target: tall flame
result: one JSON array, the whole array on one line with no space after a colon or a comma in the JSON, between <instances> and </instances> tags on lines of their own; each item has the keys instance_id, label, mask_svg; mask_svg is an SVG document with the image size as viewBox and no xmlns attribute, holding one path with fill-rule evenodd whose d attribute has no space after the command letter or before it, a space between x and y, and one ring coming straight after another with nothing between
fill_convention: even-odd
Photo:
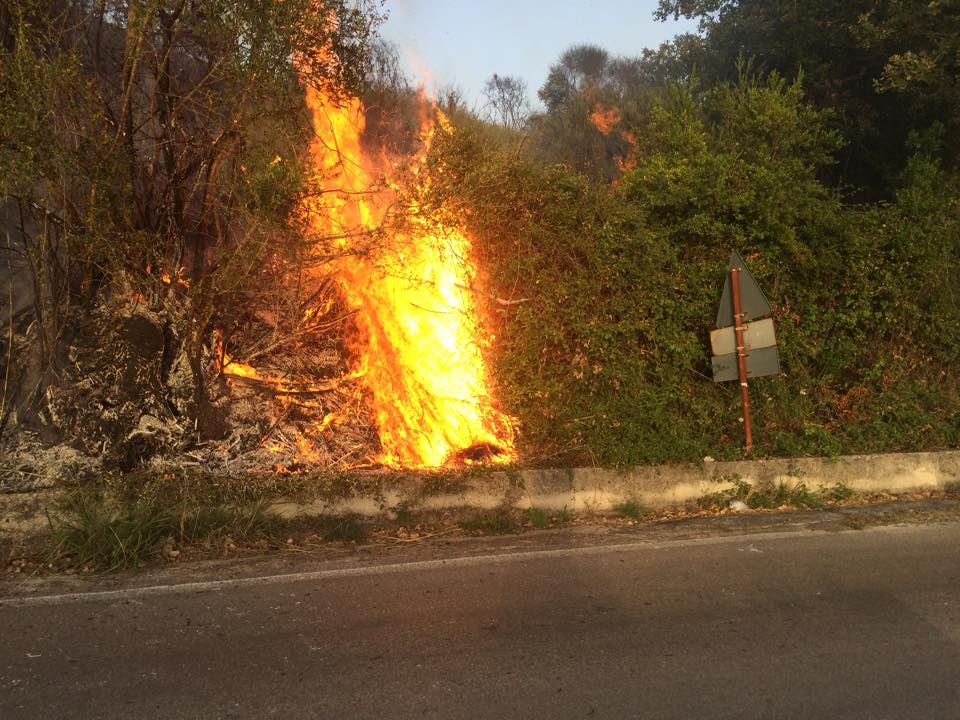
<instances>
[{"instance_id":1,"label":"tall flame","mask_svg":"<svg viewBox=\"0 0 960 720\"><path fill-rule=\"evenodd\" d=\"M365 379L378 425L383 463L393 466L438 467L458 458L505 460L513 457L512 421L493 407L482 350L488 340L479 331L472 288L476 280L469 239L460 229L448 227L423 215L416 206L399 208L407 214L406 230L387 234L370 235L385 220L387 209L401 201L395 188L381 182L383 161L367 156L361 141L364 125L364 108L357 98L338 105L317 91L308 90L307 101L312 113L315 137L311 150L313 161L327 183L335 184L305 207L314 231L333 240L342 254L333 262L346 300L355 309L360 336L352 349ZM428 121L421 137L427 149L433 137L434 125Z\"/></svg>"}]
</instances>

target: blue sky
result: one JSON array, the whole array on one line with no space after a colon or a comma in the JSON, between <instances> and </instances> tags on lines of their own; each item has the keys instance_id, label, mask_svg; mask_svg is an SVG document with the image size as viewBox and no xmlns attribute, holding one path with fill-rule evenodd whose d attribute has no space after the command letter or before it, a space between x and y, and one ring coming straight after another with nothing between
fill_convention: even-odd
<instances>
[{"instance_id":1,"label":"blue sky","mask_svg":"<svg viewBox=\"0 0 960 720\"><path fill-rule=\"evenodd\" d=\"M658 0L387 0L385 4L389 17L380 30L383 36L398 46L407 75L431 90L447 85L459 86L469 103L477 103L486 79L495 74L521 76L527 83L532 102L546 77L549 68L564 50L574 44L589 43L601 46L617 55L637 55L646 47L655 47L679 33L695 29L695 22L685 21L660 23L652 18Z\"/></svg>"}]
</instances>

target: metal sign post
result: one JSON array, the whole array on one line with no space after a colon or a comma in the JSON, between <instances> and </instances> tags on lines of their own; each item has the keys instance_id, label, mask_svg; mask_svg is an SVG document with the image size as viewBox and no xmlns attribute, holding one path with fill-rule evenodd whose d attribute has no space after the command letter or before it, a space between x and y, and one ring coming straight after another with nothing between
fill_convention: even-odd
<instances>
[{"instance_id":1,"label":"metal sign post","mask_svg":"<svg viewBox=\"0 0 960 720\"><path fill-rule=\"evenodd\" d=\"M735 324L737 361L742 405L745 436L745 449L747 453L751 452L753 446L749 393L747 378L746 350L744 337L745 327L743 323L743 314L741 309L740 286L740 267L734 267L730 269L731 290L733 309L733 317Z\"/></svg>"},{"instance_id":2,"label":"metal sign post","mask_svg":"<svg viewBox=\"0 0 960 720\"><path fill-rule=\"evenodd\" d=\"M713 376L715 382L740 381L746 453L753 450L752 424L748 379L779 374L780 369L774 324L771 318L761 319L772 313L771 306L738 252L733 251L728 266L716 322L717 329L710 332Z\"/></svg>"}]
</instances>

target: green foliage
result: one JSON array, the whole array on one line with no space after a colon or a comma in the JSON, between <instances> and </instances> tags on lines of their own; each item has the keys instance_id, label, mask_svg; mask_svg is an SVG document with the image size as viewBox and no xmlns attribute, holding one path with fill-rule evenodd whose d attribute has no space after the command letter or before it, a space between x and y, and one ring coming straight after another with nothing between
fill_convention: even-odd
<instances>
[{"instance_id":1,"label":"green foliage","mask_svg":"<svg viewBox=\"0 0 960 720\"><path fill-rule=\"evenodd\" d=\"M101 495L89 492L76 492L67 496L49 517L51 529L51 543L47 556L49 562L65 562L77 567L88 566L98 570L109 571L138 566L161 557L165 546L171 551L175 544L202 542L212 543L228 537L237 541L250 541L269 536L277 520L267 514L268 504L262 500L246 506L202 505L185 505L167 506L148 500L125 503L110 502Z\"/></svg>"},{"instance_id":2,"label":"green foliage","mask_svg":"<svg viewBox=\"0 0 960 720\"><path fill-rule=\"evenodd\" d=\"M960 351L958 286L960 214L956 203L956 181L936 162L936 136L918 136L894 203L850 207L819 178L841 142L827 114L807 104L801 78L761 77L742 64L738 79L702 92L693 81L666 87L639 131L634 164L614 189L599 186L561 166L541 165L506 145L491 146L471 127L437 140L430 163L433 182L422 201L467 222L487 284L499 301L487 308L497 339L491 351L499 399L520 421L524 457L618 465L739 457L742 445L737 387L711 383L709 337L731 248L741 251L773 304L784 374L752 382L756 452L760 455L797 455L908 450L955 446L960 436L960 387L952 368Z\"/></svg>"},{"instance_id":3,"label":"green foliage","mask_svg":"<svg viewBox=\"0 0 960 720\"><path fill-rule=\"evenodd\" d=\"M844 483L842 482L838 482L834 486L827 488L823 491L823 496L828 500L838 502L846 501L852 498L855 494L854 490Z\"/></svg>"},{"instance_id":4,"label":"green foliage","mask_svg":"<svg viewBox=\"0 0 960 720\"><path fill-rule=\"evenodd\" d=\"M112 512L94 498L78 496L67 501L50 519L54 543L47 556L50 561L67 560L82 565L91 564L101 570L115 570L140 564L157 552L170 527L169 517L158 514L150 508L134 507L125 512Z\"/></svg>"},{"instance_id":5,"label":"green foliage","mask_svg":"<svg viewBox=\"0 0 960 720\"><path fill-rule=\"evenodd\" d=\"M138 298L171 316L190 363L194 381L193 413L200 421L205 397L200 356L213 325L227 327L248 295L277 289L280 262L290 266L303 257L302 214L294 211L317 180L305 150L312 132L303 106L305 86L319 87L332 99L361 90L369 65L368 37L379 18L372 5L336 0L211 0L202 3L173 0L38 3L34 0L11 0L0 13L0 222L24 257L32 279L39 363L53 375L64 354L60 345L72 333L66 308L91 307L105 296Z\"/></svg>"},{"instance_id":6,"label":"green foliage","mask_svg":"<svg viewBox=\"0 0 960 720\"><path fill-rule=\"evenodd\" d=\"M745 502L753 490L752 485L738 476L722 477L717 482L730 482L731 486L715 493L710 493L705 495L698 500L698 504L702 507L707 508L724 508L728 506L731 501L738 501Z\"/></svg>"},{"instance_id":7,"label":"green foliage","mask_svg":"<svg viewBox=\"0 0 960 720\"><path fill-rule=\"evenodd\" d=\"M614 509L619 516L634 520L639 519L645 515L647 511L636 500L627 500L615 506Z\"/></svg>"},{"instance_id":8,"label":"green foliage","mask_svg":"<svg viewBox=\"0 0 960 720\"><path fill-rule=\"evenodd\" d=\"M484 122L467 112L452 91L441 102L458 131L438 130L413 205L470 233L488 302L481 308L497 339L490 349L495 396L520 423L524 458L619 465L740 456L737 388L711 383L708 338L730 249L740 250L772 301L784 374L751 382L758 455L807 455L954 447L960 440L960 235L956 3L778 2L771 0L662 0L659 15L700 17L701 31L636 58L618 58L595 46L575 46L558 58L539 94L546 108L520 130ZM365 141L401 153L414 147L419 105L390 47L368 45L377 12L343 0L56 3L16 0L0 10L0 190L41 232L22 232L38 298L34 312L55 375L60 308L107 290L131 292L175 309L202 397L201 348L214 321L229 329L231 309L302 259L304 231L293 208L317 187L302 151L311 133L303 111L304 81L334 96L373 80ZM97 517L83 509L81 526L109 527L122 548L152 547L150 523L135 515ZM168 270L192 282L165 288L146 267ZM499 515L475 521L489 529L508 522ZM850 197L884 198L882 202L852 206ZM103 29L102 43L89 43L93 28ZM775 503L786 489L763 495Z\"/></svg>"},{"instance_id":9,"label":"green foliage","mask_svg":"<svg viewBox=\"0 0 960 720\"><path fill-rule=\"evenodd\" d=\"M790 77L802 71L807 79L805 86L815 108L835 110L830 124L841 131L848 142L836 152L839 162L827 174L833 181L844 184L860 197L891 198L898 176L909 155L905 142L912 131L924 131L938 122L948 125L950 142L944 147L944 159L952 167L960 160L960 82L960 5L951 0L925 3L879 2L872 0L810 0L799 4L768 0L661 0L658 18L687 16L701 20L699 34L683 36L656 55L658 61L670 60L674 77L686 77L694 69L709 88L733 78L733 67L740 58L752 59L762 72L777 71Z\"/></svg>"},{"instance_id":10,"label":"green foliage","mask_svg":"<svg viewBox=\"0 0 960 720\"><path fill-rule=\"evenodd\" d=\"M544 112L533 114L529 124L530 144L535 155L550 163L562 163L596 181L608 183L615 178L633 143L631 129L648 109L656 91L655 80L659 73L646 59L635 57L614 57L601 48L591 45L577 45L566 50L551 68L546 81L537 94L546 107Z\"/></svg>"},{"instance_id":11,"label":"green foliage","mask_svg":"<svg viewBox=\"0 0 960 720\"><path fill-rule=\"evenodd\" d=\"M810 489L803 481L789 485L783 481L755 486L739 477L735 476L731 478L723 478L719 482L731 482L730 487L705 495L698 500L699 506L706 509L725 509L734 501L744 502L750 509L772 509L786 507L806 509L814 509L822 507L825 501L839 502L851 498L854 492L842 482L828 488Z\"/></svg>"},{"instance_id":12,"label":"green foliage","mask_svg":"<svg viewBox=\"0 0 960 720\"><path fill-rule=\"evenodd\" d=\"M551 523L551 517L546 511L538 508L529 508L527 511L527 521L535 528L541 529L549 527Z\"/></svg>"},{"instance_id":13,"label":"green foliage","mask_svg":"<svg viewBox=\"0 0 960 720\"><path fill-rule=\"evenodd\" d=\"M171 242L187 243L175 250L189 255L191 236L209 235L214 224L219 243L233 245L220 227L244 220L249 232L250 214L275 231L287 224L292 207L304 189L304 171L295 157L310 131L299 112L303 82L319 86L332 96L361 87L367 67L366 41L373 18L340 0L265 3L248 0L213 0L201 4L176 2L127 3L58 3L45 8L29 0L15 0L4 18L9 40L0 53L0 197L14 197L28 217L40 212L61 228L68 258L86 260L139 281L147 264L170 264ZM199 203L198 217L187 206ZM97 34L92 48L87 33Z\"/></svg>"}]
</instances>

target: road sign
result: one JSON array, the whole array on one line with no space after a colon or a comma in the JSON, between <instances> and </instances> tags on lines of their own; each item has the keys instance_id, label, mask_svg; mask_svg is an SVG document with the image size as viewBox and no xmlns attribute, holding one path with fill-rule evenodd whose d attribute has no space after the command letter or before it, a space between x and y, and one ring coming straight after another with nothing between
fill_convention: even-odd
<instances>
[{"instance_id":1,"label":"road sign","mask_svg":"<svg viewBox=\"0 0 960 720\"><path fill-rule=\"evenodd\" d=\"M779 374L780 370L778 348L774 345L773 346L757 349L752 349L746 356L747 379ZM715 382L726 382L738 380L738 363L737 352L726 354L712 357L712 367Z\"/></svg>"},{"instance_id":2,"label":"road sign","mask_svg":"<svg viewBox=\"0 0 960 720\"><path fill-rule=\"evenodd\" d=\"M716 327L721 328L734 325L733 308L732 304L730 271L736 268L740 268L740 293L741 311L745 321L753 320L771 314L772 310L768 301L753 275L751 274L744 261L737 251L733 249L727 269L727 276L723 289L716 321Z\"/></svg>"},{"instance_id":3,"label":"road sign","mask_svg":"<svg viewBox=\"0 0 960 720\"><path fill-rule=\"evenodd\" d=\"M740 255L734 250L731 254L716 320L717 330L711 331L712 365L715 382L739 381L743 415L746 453L750 452L753 446L748 378L776 374L780 371L773 319L757 320L773 312L770 304Z\"/></svg>"},{"instance_id":4,"label":"road sign","mask_svg":"<svg viewBox=\"0 0 960 720\"><path fill-rule=\"evenodd\" d=\"M744 336L745 346L751 351L776 345L774 324L771 317L745 324ZM720 356L736 352L736 336L734 327L730 326L711 331L710 336L713 355Z\"/></svg>"}]
</instances>

